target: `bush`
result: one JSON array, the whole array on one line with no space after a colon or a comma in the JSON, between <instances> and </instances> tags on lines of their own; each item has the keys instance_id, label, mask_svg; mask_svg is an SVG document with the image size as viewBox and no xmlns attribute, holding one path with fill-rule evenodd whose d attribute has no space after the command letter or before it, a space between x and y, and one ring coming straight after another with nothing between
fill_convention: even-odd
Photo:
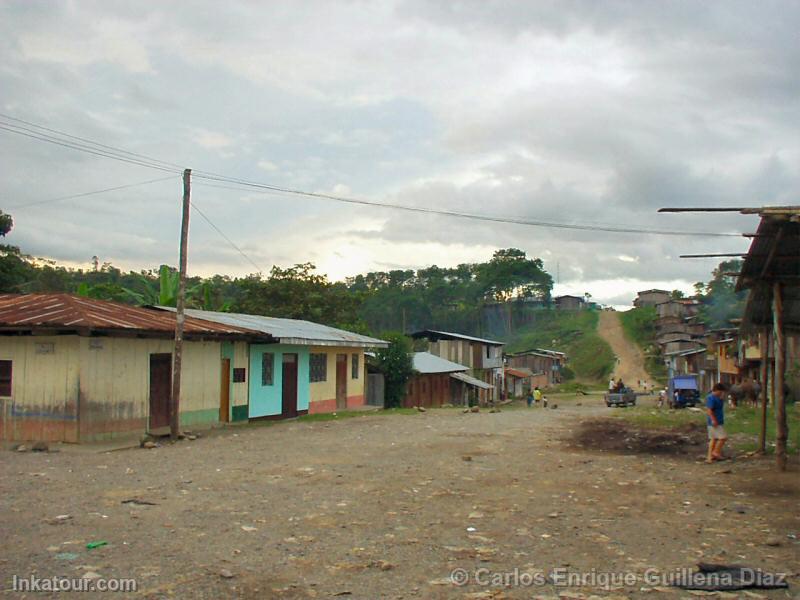
<instances>
[{"instance_id":1,"label":"bush","mask_svg":"<svg viewBox=\"0 0 800 600\"><path fill-rule=\"evenodd\" d=\"M376 354L378 368L384 373L385 381L385 408L395 408L401 406L406 393L406 385L413 373L412 344L409 338L399 333L391 333L383 336L384 340L389 342L389 347L378 350Z\"/></svg>"}]
</instances>

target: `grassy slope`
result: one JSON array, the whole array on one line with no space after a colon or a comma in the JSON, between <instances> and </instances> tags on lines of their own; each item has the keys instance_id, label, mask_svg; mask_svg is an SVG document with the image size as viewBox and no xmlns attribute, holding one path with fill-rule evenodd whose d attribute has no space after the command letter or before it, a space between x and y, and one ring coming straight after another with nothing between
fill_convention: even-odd
<instances>
[{"instance_id":1,"label":"grassy slope","mask_svg":"<svg viewBox=\"0 0 800 600\"><path fill-rule=\"evenodd\" d=\"M677 426L693 423L705 424L706 414L688 410L680 410L654 409L643 405L625 411L616 415L642 427L658 429L672 429ZM735 409L726 408L724 427L729 434L743 434L743 439L735 445L740 449L746 451L755 449L760 425L760 409L741 406ZM797 452L800 445L800 405L789 405L786 410L789 430L788 452ZM767 416L767 431L768 451L773 452L775 435L775 416L770 405Z\"/></svg>"},{"instance_id":2,"label":"grassy slope","mask_svg":"<svg viewBox=\"0 0 800 600\"><path fill-rule=\"evenodd\" d=\"M660 355L654 353L655 345L655 323L657 316L655 307L642 307L619 313L620 322L627 338L637 344L645 352L645 367L648 373L656 380L665 383L667 376L666 368Z\"/></svg>"},{"instance_id":3,"label":"grassy slope","mask_svg":"<svg viewBox=\"0 0 800 600\"><path fill-rule=\"evenodd\" d=\"M566 311L544 310L537 313L535 321L518 329L508 341L506 351L511 352L524 350L537 347L559 350L567 353L569 367L574 371L577 378L583 381L599 382L610 374L614 364L614 356L609 344L597 334L598 313L594 311Z\"/></svg>"}]
</instances>

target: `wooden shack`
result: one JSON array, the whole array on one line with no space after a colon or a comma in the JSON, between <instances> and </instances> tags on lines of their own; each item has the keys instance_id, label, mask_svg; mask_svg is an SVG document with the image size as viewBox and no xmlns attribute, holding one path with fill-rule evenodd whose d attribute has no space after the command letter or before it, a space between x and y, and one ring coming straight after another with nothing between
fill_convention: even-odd
<instances>
[{"instance_id":1,"label":"wooden shack","mask_svg":"<svg viewBox=\"0 0 800 600\"><path fill-rule=\"evenodd\" d=\"M762 428L759 442L761 449L765 449L767 389L771 388L775 406L776 428L776 459L779 470L786 470L788 429L786 411L786 390L797 396L800 386L800 379L796 340L800 334L800 206L787 207L769 207L739 210L743 214L757 214L761 219L758 229L753 238L737 280L737 291L745 290L749 291L741 329L743 333L758 334L761 348L772 346L774 358L773 373L768 373L768 360L761 360L760 380L767 383L762 386Z\"/></svg>"}]
</instances>

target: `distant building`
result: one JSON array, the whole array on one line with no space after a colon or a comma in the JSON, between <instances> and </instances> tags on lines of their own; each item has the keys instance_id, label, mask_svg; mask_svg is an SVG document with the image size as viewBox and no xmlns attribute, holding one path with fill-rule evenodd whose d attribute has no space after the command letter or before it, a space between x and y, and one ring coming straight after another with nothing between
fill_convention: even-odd
<instances>
[{"instance_id":1,"label":"distant building","mask_svg":"<svg viewBox=\"0 0 800 600\"><path fill-rule=\"evenodd\" d=\"M489 390L494 387L490 384L473 378L467 374L468 367L446 360L428 352L415 352L413 358L414 374L407 384L406 395L403 401L403 407L439 407L445 404L464 405L474 404L478 395L476 391L481 389Z\"/></svg>"},{"instance_id":2,"label":"distant building","mask_svg":"<svg viewBox=\"0 0 800 600\"><path fill-rule=\"evenodd\" d=\"M413 339L426 339L429 343L428 351L437 356L464 366L468 368L468 375L472 378L491 385L491 389L479 388L478 392L481 403L499 400L503 385L502 373L503 363L502 359L504 342L479 338L457 333L432 330L425 330L410 334Z\"/></svg>"},{"instance_id":3,"label":"distant building","mask_svg":"<svg viewBox=\"0 0 800 600\"><path fill-rule=\"evenodd\" d=\"M641 308L639 307L651 306L655 307L657 305L669 301L672 297L671 292L664 290L652 289L638 292L637 297L633 302L634 307Z\"/></svg>"},{"instance_id":4,"label":"distant building","mask_svg":"<svg viewBox=\"0 0 800 600\"><path fill-rule=\"evenodd\" d=\"M539 348L535 348L519 352L506 354L506 362L508 367L516 369L529 369L534 376L533 386L539 385L541 387L561 383L561 371L566 362L566 354L561 352Z\"/></svg>"},{"instance_id":5,"label":"distant building","mask_svg":"<svg viewBox=\"0 0 800 600\"><path fill-rule=\"evenodd\" d=\"M568 295L554 297L554 303L557 309L562 310L580 310L585 308L585 301L584 297Z\"/></svg>"}]
</instances>

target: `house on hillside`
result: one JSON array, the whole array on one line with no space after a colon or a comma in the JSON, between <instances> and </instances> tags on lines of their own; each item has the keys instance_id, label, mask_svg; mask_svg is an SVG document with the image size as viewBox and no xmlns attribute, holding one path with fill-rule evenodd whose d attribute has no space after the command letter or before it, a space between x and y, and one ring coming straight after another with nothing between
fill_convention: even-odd
<instances>
[{"instance_id":1,"label":"house on hillside","mask_svg":"<svg viewBox=\"0 0 800 600\"><path fill-rule=\"evenodd\" d=\"M585 308L585 301L584 297L568 295L554 297L554 302L556 309L563 310L580 310Z\"/></svg>"},{"instance_id":2,"label":"house on hillside","mask_svg":"<svg viewBox=\"0 0 800 600\"><path fill-rule=\"evenodd\" d=\"M474 379L467 374L467 367L447 360L427 352L415 352L413 356L414 374L407 384L406 393L403 403L403 407L439 407L446 404L461 405L467 406L473 404L477 396L476 390L481 389L487 390L491 389L491 385L482 381Z\"/></svg>"},{"instance_id":3,"label":"house on hillside","mask_svg":"<svg viewBox=\"0 0 800 600\"><path fill-rule=\"evenodd\" d=\"M411 334L411 338L428 340L428 352L439 357L465 366L469 369L467 373L470 377L464 382L477 388L478 398L481 403L493 402L500 399L503 387L503 378L502 373L503 367L502 350L505 343L461 334L434 330L424 330ZM470 382L475 380L489 384L489 389Z\"/></svg>"},{"instance_id":4,"label":"house on hillside","mask_svg":"<svg viewBox=\"0 0 800 600\"><path fill-rule=\"evenodd\" d=\"M636 298L633 302L634 307L638 308L643 307L650 306L654 307L659 304L669 301L672 297L671 292L664 290L652 289L638 292Z\"/></svg>"},{"instance_id":5,"label":"house on hillside","mask_svg":"<svg viewBox=\"0 0 800 600\"><path fill-rule=\"evenodd\" d=\"M172 379L175 321L174 314L64 294L28 294L0 296L0 437L6 441L43 441L88 442L147 432L163 433L168 430ZM269 335L232 325L220 324L188 316L186 320L180 414L181 424L187 427L211 426L221 420L232 395L238 397L240 390L234 382L230 391L225 388L223 345L245 353L249 344L270 344L275 340Z\"/></svg>"},{"instance_id":6,"label":"house on hillside","mask_svg":"<svg viewBox=\"0 0 800 600\"><path fill-rule=\"evenodd\" d=\"M524 397L536 387L543 388L548 386L547 374L540 372L534 373L530 369L523 367L507 367L505 370L506 389L509 396L520 398Z\"/></svg>"},{"instance_id":7,"label":"house on hillside","mask_svg":"<svg viewBox=\"0 0 800 600\"><path fill-rule=\"evenodd\" d=\"M362 406L366 404L365 393L366 373L364 351L368 348L381 348L389 346L384 341L307 321L243 314L187 309L186 314L192 317L219 324L244 328L269 336L275 342L267 344L250 344L245 353L229 345L223 347L223 354L231 359L231 377L234 382L243 377L249 382L246 387L248 400L246 416L241 408L238 418L286 418L307 412L312 414ZM159 307L159 310L175 311L171 308Z\"/></svg>"},{"instance_id":8,"label":"house on hillside","mask_svg":"<svg viewBox=\"0 0 800 600\"><path fill-rule=\"evenodd\" d=\"M516 369L525 369L530 370L536 381L531 385L543 387L550 386L561 382L561 372L566 363L566 355L562 352L538 348L506 354L506 366Z\"/></svg>"}]
</instances>

